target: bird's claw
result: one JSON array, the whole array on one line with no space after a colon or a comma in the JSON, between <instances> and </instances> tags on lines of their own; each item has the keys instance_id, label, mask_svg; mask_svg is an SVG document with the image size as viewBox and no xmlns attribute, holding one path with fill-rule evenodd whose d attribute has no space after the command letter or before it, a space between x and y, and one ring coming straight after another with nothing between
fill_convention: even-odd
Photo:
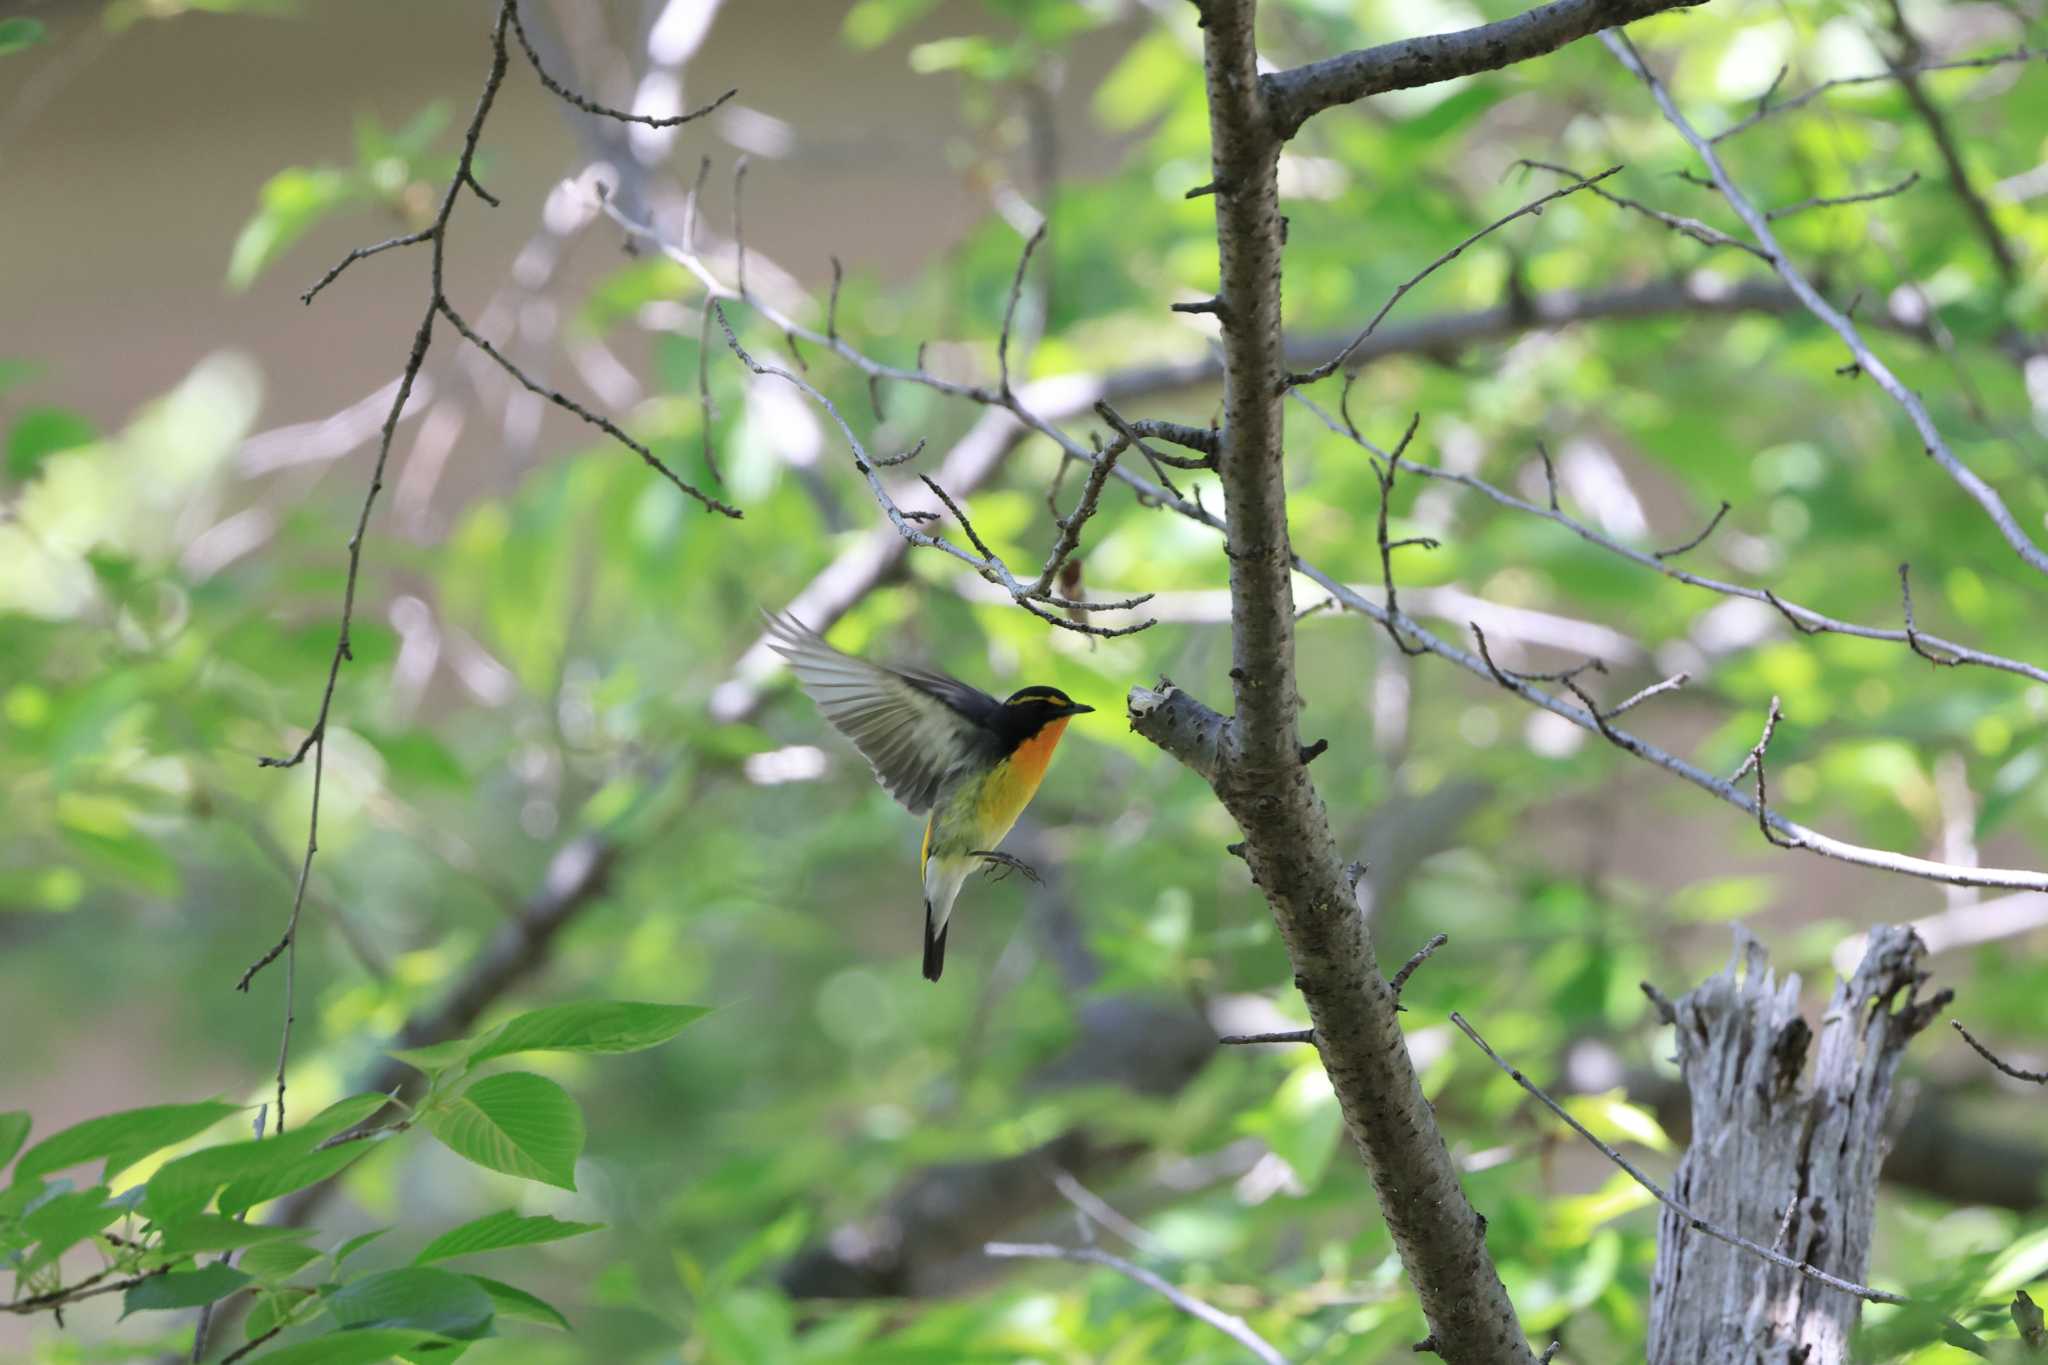
<instances>
[{"instance_id":1,"label":"bird's claw","mask_svg":"<svg viewBox=\"0 0 2048 1365\"><path fill-rule=\"evenodd\" d=\"M992 850L973 850L970 855L984 860L989 864L984 873L999 882L1013 872L1021 872L1032 884L1042 884L1042 877L1030 864L1010 854Z\"/></svg>"}]
</instances>

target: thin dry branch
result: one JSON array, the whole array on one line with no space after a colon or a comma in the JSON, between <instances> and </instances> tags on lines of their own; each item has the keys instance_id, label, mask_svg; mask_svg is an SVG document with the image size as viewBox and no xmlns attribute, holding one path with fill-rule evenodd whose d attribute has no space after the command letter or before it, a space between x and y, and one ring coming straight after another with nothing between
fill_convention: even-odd
<instances>
[{"instance_id":1,"label":"thin dry branch","mask_svg":"<svg viewBox=\"0 0 2048 1365\"><path fill-rule=\"evenodd\" d=\"M925 482L958 520L974 546L972 551L922 529L914 515L904 510L880 478L876 462L833 401L792 370L757 359L743 346L718 302L711 307L733 353L753 373L783 379L823 409L840 429L876 502L901 536L913 546L940 550L967 565L979 576L1003 589L1023 609L1061 628L1094 636L1113 637L1133 634L1155 624L1150 620L1126 627L1104 627L1058 614L1053 608L1078 613L1133 609L1149 600L1149 593L1103 603L1073 600L1018 580L1003 560L983 542L959 507L937 483L926 477Z\"/></svg>"},{"instance_id":2,"label":"thin dry branch","mask_svg":"<svg viewBox=\"0 0 2048 1365\"><path fill-rule=\"evenodd\" d=\"M1596 187L1598 183L1619 172L1624 167L1616 165L1589 177L1585 177L1522 205L1469 235L1397 286L1364 328L1351 342L1325 362L1307 371L1287 375L1289 387L1313 383L1334 373L1346 364L1405 295L1437 270L1455 260L1468 248L1495 231L1524 216L1540 216L1547 204L1585 189Z\"/></svg>"},{"instance_id":3,"label":"thin dry branch","mask_svg":"<svg viewBox=\"0 0 2048 1365\"><path fill-rule=\"evenodd\" d=\"M1699 788L1748 815L1761 818L1773 832L1773 842L1849 863L1945 884L2048 892L2048 873L2029 870L1960 866L1850 843L1822 833L1767 810L1760 817L1757 802L1728 781L1626 731L1604 726L1587 709L1571 705L1447 642L1404 613L1390 618L1384 607L1312 564L1294 555L1293 570L1319 585L1342 605L1385 627L1390 620L1426 651L1497 683L1523 699L1577 726L1602 735L1619 748ZM1178 499L1131 470L1120 468L1114 474L1152 504L1221 532L1225 529L1222 519L1185 499Z\"/></svg>"},{"instance_id":4,"label":"thin dry branch","mask_svg":"<svg viewBox=\"0 0 2048 1365\"><path fill-rule=\"evenodd\" d=\"M1725 596L1743 598L1772 606L1803 634L1834 633L1915 646L1914 641L1948 652L1956 662L2003 671L2048 684L2048 670L2016 659L1983 652L1925 632L1867 626L1830 617L1810 607L1788 601L1770 590L1733 583L1673 567L1663 561L1696 547L1720 523L1719 513L1702 536L1670 550L1649 553L1623 544L1558 508L1555 497L1555 476L1547 451L1540 447L1552 496L1549 508L1527 501L1484 479L1409 461L1402 466L1408 473L1464 486L1507 508L1554 522L1592 545L1679 582ZM1376 459L1384 459L1386 453L1297 393L1293 396L1315 413L1329 430L1354 442Z\"/></svg>"},{"instance_id":5,"label":"thin dry branch","mask_svg":"<svg viewBox=\"0 0 2048 1365\"><path fill-rule=\"evenodd\" d=\"M1767 211L1764 216L1767 221L1777 221L1811 209L1833 207L1876 201L1902 194L1921 180L1919 171L1912 171L1896 183L1869 191L1836 196L1815 196Z\"/></svg>"},{"instance_id":6,"label":"thin dry branch","mask_svg":"<svg viewBox=\"0 0 2048 1365\"><path fill-rule=\"evenodd\" d=\"M586 113L620 122L636 124L655 129L673 128L707 116L737 95L737 88L729 89L708 104L676 116L658 117L637 114L598 103L563 84L549 73L524 28L518 12L517 0L508 5L511 26L518 43L542 86L563 101Z\"/></svg>"},{"instance_id":7,"label":"thin dry branch","mask_svg":"<svg viewBox=\"0 0 2048 1365\"><path fill-rule=\"evenodd\" d=\"M2024 1070L2004 1061L1978 1040L1958 1020L1951 1020L1952 1025L1970 1047L1998 1071L2017 1080L2037 1084L2048 1085L2048 1070L2040 1071Z\"/></svg>"},{"instance_id":8,"label":"thin dry branch","mask_svg":"<svg viewBox=\"0 0 2048 1365\"><path fill-rule=\"evenodd\" d=\"M296 749L289 756L259 758L261 766L292 768L312 755L313 767L307 841L285 930L279 940L242 973L236 988L246 993L258 972L282 956L286 965L282 1027L276 1078L276 1132L283 1132L286 1116L286 1074L295 1015L296 944L311 871L317 849L327 730L342 664L352 658L351 635L365 536L383 481L397 425L414 388L431 345L436 317L443 317L520 382L624 443L680 490L711 509L737 518L740 512L681 480L647 449L605 419L536 382L468 327L449 301L444 282L448 228L461 191L467 186L489 200L472 173L480 137L508 70L507 29L518 24L517 0L501 0L492 30L491 61L463 139L455 168L444 187L433 221L419 233L353 251L302 296L307 303L352 262L397 246L424 244L430 248L429 295L381 430L371 478L347 547L347 566L338 633L316 717Z\"/></svg>"},{"instance_id":9,"label":"thin dry branch","mask_svg":"<svg viewBox=\"0 0 2048 1365\"><path fill-rule=\"evenodd\" d=\"M1676 105L1662 81L1651 72L1624 33L1617 29L1601 33L1602 40L1622 65L1645 84L1666 119L1703 161L1721 194L1769 256L1776 273L1810 311L1841 338L1858 370L1868 375L1904 411L1927 453L1967 495L1977 502L2015 553L2033 569L2048 575L2048 554L2032 541L1995 489L1954 455L1919 396L1903 382L1867 344L1856 324L1819 294L1778 243L1766 216L1754 207L1729 175L1712 143L1695 130Z\"/></svg>"},{"instance_id":10,"label":"thin dry branch","mask_svg":"<svg viewBox=\"0 0 2048 1365\"><path fill-rule=\"evenodd\" d=\"M1733 247L1768 263L1769 257L1760 248L1736 238L1697 219L1655 208L1638 200L1619 195L1599 187L1593 187L1593 194L1611 204L1645 216L1703 245L1710 247ZM1579 172L1560 164L1529 158L1517 160L1515 165L1576 177Z\"/></svg>"},{"instance_id":11,"label":"thin dry branch","mask_svg":"<svg viewBox=\"0 0 2048 1365\"><path fill-rule=\"evenodd\" d=\"M1890 81L1923 74L1968 69L1982 69L2010 63L2035 60L2048 54L2023 46L2010 51L1977 58L1905 64L1887 71L1826 80L1797 95L1775 104L1770 103L1770 98L1787 73L1782 69L1770 88L1760 100L1755 112L1708 139L1716 144L1736 136L1766 120L1798 109L1838 88Z\"/></svg>"},{"instance_id":12,"label":"thin dry branch","mask_svg":"<svg viewBox=\"0 0 2048 1365\"><path fill-rule=\"evenodd\" d=\"M1286 1365L1286 1358L1249 1327L1242 1318L1225 1313L1185 1293L1158 1275L1127 1260L1094 1247L1067 1248L1051 1244L989 1242L982 1248L989 1257L1053 1260L1107 1267L1162 1296L1177 1309L1232 1338L1267 1365Z\"/></svg>"}]
</instances>

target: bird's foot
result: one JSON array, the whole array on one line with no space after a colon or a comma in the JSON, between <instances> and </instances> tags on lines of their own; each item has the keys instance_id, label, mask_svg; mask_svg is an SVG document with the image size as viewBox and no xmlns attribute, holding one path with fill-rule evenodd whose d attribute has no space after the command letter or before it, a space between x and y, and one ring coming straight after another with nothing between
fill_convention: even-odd
<instances>
[{"instance_id":1,"label":"bird's foot","mask_svg":"<svg viewBox=\"0 0 2048 1365\"><path fill-rule=\"evenodd\" d=\"M1033 884L1042 884L1042 877L1031 865L1012 855L995 850L973 850L970 855L984 860L990 865L983 870L993 880L1000 881L1013 872L1020 872Z\"/></svg>"}]
</instances>

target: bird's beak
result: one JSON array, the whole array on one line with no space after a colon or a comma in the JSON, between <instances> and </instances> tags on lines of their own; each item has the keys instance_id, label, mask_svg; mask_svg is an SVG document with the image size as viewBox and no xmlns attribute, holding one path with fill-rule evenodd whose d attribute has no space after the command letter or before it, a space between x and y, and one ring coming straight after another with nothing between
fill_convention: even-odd
<instances>
[{"instance_id":1,"label":"bird's beak","mask_svg":"<svg viewBox=\"0 0 2048 1365\"><path fill-rule=\"evenodd\" d=\"M1078 703L1070 703L1063 714L1072 715L1091 713L1096 709L1091 706Z\"/></svg>"}]
</instances>

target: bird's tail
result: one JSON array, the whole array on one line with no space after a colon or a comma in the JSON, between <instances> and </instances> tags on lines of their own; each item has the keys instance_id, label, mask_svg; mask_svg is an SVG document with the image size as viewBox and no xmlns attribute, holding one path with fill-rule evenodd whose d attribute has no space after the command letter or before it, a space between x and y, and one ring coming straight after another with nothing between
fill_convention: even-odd
<instances>
[{"instance_id":1,"label":"bird's tail","mask_svg":"<svg viewBox=\"0 0 2048 1365\"><path fill-rule=\"evenodd\" d=\"M923 977L929 981L938 982L942 973L949 922L936 922L931 901L927 898L925 905L926 913L924 938Z\"/></svg>"}]
</instances>

